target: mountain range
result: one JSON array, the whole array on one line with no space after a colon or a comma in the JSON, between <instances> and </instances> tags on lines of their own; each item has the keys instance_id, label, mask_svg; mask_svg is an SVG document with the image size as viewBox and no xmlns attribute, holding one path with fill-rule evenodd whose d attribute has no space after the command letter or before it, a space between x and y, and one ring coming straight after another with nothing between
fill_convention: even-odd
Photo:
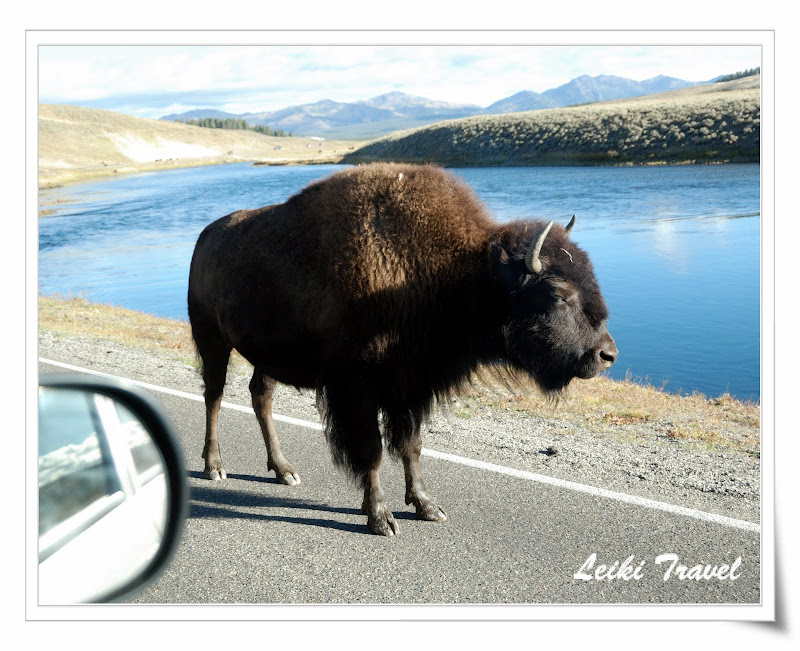
<instances>
[{"instance_id":1,"label":"mountain range","mask_svg":"<svg viewBox=\"0 0 800 651\"><path fill-rule=\"evenodd\" d=\"M338 102L328 99L272 111L233 114L213 109L199 109L177 114L165 115L160 119L170 121L183 121L206 118L233 118L244 119L251 125L264 125L297 135L345 139L371 139L394 131L422 126L444 120L479 115L517 112L560 107L660 93L694 85L695 83L661 75L642 81L609 75L592 76L582 75L561 86L542 92L522 91L485 107L472 104L458 104L432 100L395 91L380 95L364 101Z\"/></svg>"}]
</instances>

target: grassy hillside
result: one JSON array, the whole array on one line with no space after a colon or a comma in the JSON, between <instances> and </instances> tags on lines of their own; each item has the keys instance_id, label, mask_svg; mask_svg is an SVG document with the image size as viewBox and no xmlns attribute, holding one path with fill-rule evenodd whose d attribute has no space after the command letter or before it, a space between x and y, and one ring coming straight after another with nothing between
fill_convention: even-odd
<instances>
[{"instance_id":1,"label":"grassy hillside","mask_svg":"<svg viewBox=\"0 0 800 651\"><path fill-rule=\"evenodd\" d=\"M733 81L688 88L656 95L563 108L451 120L418 129L395 133L368 144L345 157L344 163L357 163L384 160L463 166L474 165L523 165L634 164L726 162L758 162L760 142L760 75Z\"/></svg>"},{"instance_id":2,"label":"grassy hillside","mask_svg":"<svg viewBox=\"0 0 800 651\"><path fill-rule=\"evenodd\" d=\"M272 137L249 131L200 128L172 122L139 118L103 110L61 105L39 105L39 183L41 187L89 177L128 172L243 161L256 161L274 164L337 163L344 154L364 143L333 140L319 141L306 138Z\"/></svg>"}]
</instances>

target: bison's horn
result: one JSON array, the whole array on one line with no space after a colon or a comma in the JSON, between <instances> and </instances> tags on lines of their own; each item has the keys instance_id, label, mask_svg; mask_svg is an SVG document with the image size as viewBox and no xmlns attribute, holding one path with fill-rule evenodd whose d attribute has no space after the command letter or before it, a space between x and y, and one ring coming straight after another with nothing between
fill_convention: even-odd
<instances>
[{"instance_id":1,"label":"bison's horn","mask_svg":"<svg viewBox=\"0 0 800 651\"><path fill-rule=\"evenodd\" d=\"M539 256L543 243L553 223L551 220L545 227L535 242L528 251L525 257L526 266L531 273L540 273L542 269L542 265Z\"/></svg>"},{"instance_id":2,"label":"bison's horn","mask_svg":"<svg viewBox=\"0 0 800 651\"><path fill-rule=\"evenodd\" d=\"M576 215L573 215L569 223L565 229L565 234L568 235L571 231L575 223L576 219Z\"/></svg>"}]
</instances>

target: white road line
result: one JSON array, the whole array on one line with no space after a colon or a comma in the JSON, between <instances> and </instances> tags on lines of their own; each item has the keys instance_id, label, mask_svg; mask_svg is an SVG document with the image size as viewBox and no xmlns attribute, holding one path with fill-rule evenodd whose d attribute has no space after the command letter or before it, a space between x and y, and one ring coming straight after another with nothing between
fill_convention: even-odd
<instances>
[{"instance_id":1,"label":"white road line","mask_svg":"<svg viewBox=\"0 0 800 651\"><path fill-rule=\"evenodd\" d=\"M131 383L148 390L167 394L200 402L205 402L202 396L126 378L60 362L39 357L39 362L70 370L123 381ZM295 418L278 414L273 414L274 420L322 431L322 427L320 423ZM252 408L223 401L220 406L231 409L251 414L255 414Z\"/></svg>"},{"instance_id":2,"label":"white road line","mask_svg":"<svg viewBox=\"0 0 800 651\"><path fill-rule=\"evenodd\" d=\"M437 451L423 448L423 455L471 467L595 496L684 516L729 527L757 533L761 531L759 524L646 498L569 481ZM203 402L202 396L126 378L39 357L39 362L70 370L129 382L151 391L164 393L196 401ZM321 423L273 414L274 420L322 431ZM222 407L252 414L253 408L222 401Z\"/></svg>"}]
</instances>

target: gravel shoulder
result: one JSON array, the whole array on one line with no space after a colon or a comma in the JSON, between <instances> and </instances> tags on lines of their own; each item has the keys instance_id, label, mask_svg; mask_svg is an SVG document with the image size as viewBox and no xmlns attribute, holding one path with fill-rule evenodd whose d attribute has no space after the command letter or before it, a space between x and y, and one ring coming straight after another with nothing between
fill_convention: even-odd
<instances>
[{"instance_id":1,"label":"gravel shoulder","mask_svg":"<svg viewBox=\"0 0 800 651\"><path fill-rule=\"evenodd\" d=\"M562 413L564 408L556 404L536 415L498 406L478 390L439 405L423 432L423 444L426 448L688 507L753 522L760 521L760 455L751 451L714 447L706 449L690 440L668 436L667 424L659 420L598 427L581 425ZM110 339L84 335L69 335L42 330L39 335L39 357L201 395L202 383L197 367L172 351L153 351ZM314 393L279 385L274 402L275 413L319 422ZM249 369L242 363L230 365L224 400L249 407ZM198 432L197 447L202 448L202 432Z\"/></svg>"}]
</instances>

